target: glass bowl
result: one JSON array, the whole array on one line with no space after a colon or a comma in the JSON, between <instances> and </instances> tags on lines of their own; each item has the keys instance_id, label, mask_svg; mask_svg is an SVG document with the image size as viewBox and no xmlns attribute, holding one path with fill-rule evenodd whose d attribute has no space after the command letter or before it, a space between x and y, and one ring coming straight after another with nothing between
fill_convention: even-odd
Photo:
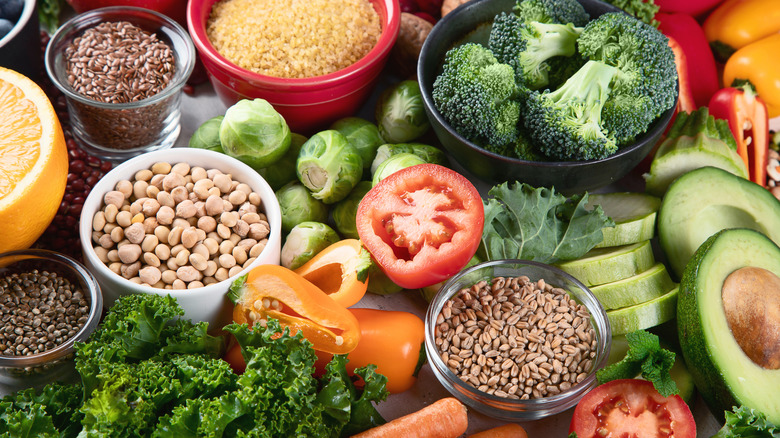
<instances>
[{"instance_id":1,"label":"glass bowl","mask_svg":"<svg viewBox=\"0 0 780 438\"><path fill-rule=\"evenodd\" d=\"M186 30L170 18L148 9L126 6L113 6L93 10L77 15L62 25L52 37L46 49L45 58L46 71L55 86L65 95L74 135L85 150L106 160L121 161L149 151L173 147L181 131L181 92L194 67L196 56L194 46ZM174 63L174 71L166 87L159 92L143 99L124 103L104 102L91 99L76 91L69 83L67 64L64 52L70 44L87 30L105 22L115 22L126 21L157 37L172 50ZM140 72L152 65L154 56L130 69ZM107 81L112 78L110 73L99 81ZM135 74L130 71L122 74Z\"/></svg>"},{"instance_id":2,"label":"glass bowl","mask_svg":"<svg viewBox=\"0 0 780 438\"><path fill-rule=\"evenodd\" d=\"M445 283L432 300L425 317L425 349L434 375L449 392L470 408L488 416L505 421L522 421L535 420L559 413L573 406L596 384L595 374L607 361L611 343L611 329L604 309L588 288L567 273L546 264L521 260L496 260L475 265L460 272ZM460 320L461 327L454 328L456 335L444 347L451 357L458 350L469 350L473 353L463 355L463 364L470 363L471 373L480 384L479 388L463 380L469 377L456 375L444 361L440 347L442 339L437 340L437 334L444 330L442 326L445 307L463 289L470 289L484 281L490 284L492 279L499 277L509 278L527 276L533 283L543 279L545 284L565 290L570 298L587 309L595 338L594 354L588 369L573 373L582 374L577 381L565 385L568 365L564 365L565 357L581 353L568 353L576 344L569 342L571 334L558 346L551 336L543 336L537 342L538 332L534 330L540 320L526 324L536 313L538 309L546 308L540 303L522 302L518 296L510 296L505 300L497 295L486 301L502 308L502 317L492 318L496 311L478 310L474 319L464 310L459 315L468 315L469 321ZM555 372L558 378L552 377L552 371L548 372L544 392L553 387L547 395L529 394L530 398L521 400L516 393L504 389L511 385L525 387L517 382L528 378L526 373L539 374L543 363L549 363L560 359ZM497 383L501 388L491 393L482 377L492 364L500 364L507 381ZM466 345L464 333L469 333L469 325L482 328L478 337L479 348ZM559 324L563 330L567 319L561 318L549 335L555 334ZM508 351L500 358L485 364L484 359L499 356L499 351ZM490 336L491 349L484 348L483 336ZM516 346L504 348L508 338L516 339ZM542 361L524 358L538 358L537 351L550 358ZM510 326L518 327L515 338ZM573 323L568 326L578 328L581 323ZM513 303L511 308L504 308L509 302ZM459 332L462 340L455 342ZM543 376L534 383L542 383Z\"/></svg>"},{"instance_id":3,"label":"glass bowl","mask_svg":"<svg viewBox=\"0 0 780 438\"><path fill-rule=\"evenodd\" d=\"M89 312L81 328L64 342L43 352L25 356L7 355L0 351L0 387L3 392L13 392L29 387L40 387L55 380L68 381L76 376L73 366L74 343L85 342L98 325L102 314L103 301L100 288L94 276L80 263L68 256L51 251L38 249L27 249L0 254L0 279L15 273L29 272L33 270L52 272L65 279L82 291L89 303ZM6 317L12 317L7 314L3 317L3 328L8 327ZM30 313L39 315L31 309ZM44 315L46 310L39 314Z\"/></svg>"}]
</instances>

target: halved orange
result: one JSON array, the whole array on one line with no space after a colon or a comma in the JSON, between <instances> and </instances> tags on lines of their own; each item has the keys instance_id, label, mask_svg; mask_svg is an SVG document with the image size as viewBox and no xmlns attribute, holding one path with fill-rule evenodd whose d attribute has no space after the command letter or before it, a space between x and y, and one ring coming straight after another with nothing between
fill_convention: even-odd
<instances>
[{"instance_id":1,"label":"halved orange","mask_svg":"<svg viewBox=\"0 0 780 438\"><path fill-rule=\"evenodd\" d=\"M46 95L37 84L20 73L0 67L0 253L30 247L46 229L58 210L66 187L68 168L68 155L62 128L51 103Z\"/></svg>"}]
</instances>

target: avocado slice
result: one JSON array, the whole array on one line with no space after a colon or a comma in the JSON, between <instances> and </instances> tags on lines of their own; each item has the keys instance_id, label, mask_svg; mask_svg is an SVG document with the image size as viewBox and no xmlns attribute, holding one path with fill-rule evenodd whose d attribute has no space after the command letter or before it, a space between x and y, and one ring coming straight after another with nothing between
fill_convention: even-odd
<instances>
[{"instance_id":1,"label":"avocado slice","mask_svg":"<svg viewBox=\"0 0 780 438\"><path fill-rule=\"evenodd\" d=\"M775 278L775 286L780 282L780 248L762 233L748 229L726 229L708 238L695 253L685 269L680 285L677 310L678 335L684 358L697 388L713 413L720 417L734 406L743 405L764 412L771 423L780 424L780 328L780 287L762 287L739 291L739 298L747 298L749 310L734 304L731 288L723 286L733 278L733 273L742 272L742 268L759 268ZM747 319L750 323L743 325L729 325L736 309L739 316ZM762 352L761 360L751 359L745 348L755 357L755 349Z\"/></svg>"},{"instance_id":2,"label":"avocado slice","mask_svg":"<svg viewBox=\"0 0 780 438\"><path fill-rule=\"evenodd\" d=\"M780 243L780 202L767 190L759 185L720 169L712 167L705 167L688 172L677 179L670 187L662 201L658 216L658 232L660 244L675 278L680 278L687 262L702 242L720 230L728 228L749 228L763 233L776 243Z\"/></svg>"}]
</instances>

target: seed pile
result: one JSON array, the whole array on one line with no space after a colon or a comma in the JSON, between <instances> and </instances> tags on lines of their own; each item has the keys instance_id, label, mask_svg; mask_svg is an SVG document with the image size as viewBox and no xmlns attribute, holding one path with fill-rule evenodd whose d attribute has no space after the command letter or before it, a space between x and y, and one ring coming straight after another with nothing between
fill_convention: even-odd
<instances>
[{"instance_id":1,"label":"seed pile","mask_svg":"<svg viewBox=\"0 0 780 438\"><path fill-rule=\"evenodd\" d=\"M124 103L141 100L157 94L165 88L172 78L175 68L173 53L169 46L152 34L128 22L104 22L85 31L82 36L76 38L65 51L69 82L77 92L87 97L101 102Z\"/></svg>"},{"instance_id":2,"label":"seed pile","mask_svg":"<svg viewBox=\"0 0 780 438\"><path fill-rule=\"evenodd\" d=\"M87 30L65 49L64 58L66 62L67 80L76 92L94 101L119 105L138 102L160 93L169 85L175 74L174 49L154 35L128 22L103 22ZM75 100L71 101L71 120L74 129L82 139L93 145L114 150L124 150L149 147L157 145L179 127L179 95L174 93L164 99L138 107L104 107L91 105Z\"/></svg>"},{"instance_id":3,"label":"seed pile","mask_svg":"<svg viewBox=\"0 0 780 438\"><path fill-rule=\"evenodd\" d=\"M593 367L597 340L587 309L570 298L565 290L551 286L542 279L534 282L526 276L512 278L498 277L489 282L483 281L469 288L463 289L447 302L438 316L435 331L435 342L444 363L463 381L486 393L512 399L529 399L555 395L567 390L584 379Z\"/></svg>"},{"instance_id":4,"label":"seed pile","mask_svg":"<svg viewBox=\"0 0 780 438\"><path fill-rule=\"evenodd\" d=\"M89 313L89 302L80 288L55 272L32 270L28 272L14 273L0 278L0 320L3 324L0 328L0 354L7 356L27 356L44 352L62 344L77 334L87 321Z\"/></svg>"},{"instance_id":5,"label":"seed pile","mask_svg":"<svg viewBox=\"0 0 780 438\"><path fill-rule=\"evenodd\" d=\"M167 289L192 289L224 280L235 275L253 262L266 246L270 229L266 216L261 210L261 197L247 185L218 170L193 167L186 163L171 164L159 161L150 168L137 172L132 180L120 180L113 191L104 194L104 207L93 216L92 239L97 256L114 272L136 283Z\"/></svg>"}]
</instances>

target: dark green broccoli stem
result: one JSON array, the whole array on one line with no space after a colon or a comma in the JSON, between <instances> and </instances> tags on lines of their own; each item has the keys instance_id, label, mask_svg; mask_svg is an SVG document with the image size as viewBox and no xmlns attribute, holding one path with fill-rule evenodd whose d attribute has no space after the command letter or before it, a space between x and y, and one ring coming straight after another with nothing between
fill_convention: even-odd
<instances>
[{"instance_id":1,"label":"dark green broccoli stem","mask_svg":"<svg viewBox=\"0 0 780 438\"><path fill-rule=\"evenodd\" d=\"M668 132L666 138L671 139L683 136L693 137L702 134L706 137L720 140L727 144L731 149L736 151L737 148L736 141L730 129L727 121L722 119L716 119L710 114L707 107L703 107L690 113L680 112Z\"/></svg>"},{"instance_id":2,"label":"dark green broccoli stem","mask_svg":"<svg viewBox=\"0 0 780 438\"><path fill-rule=\"evenodd\" d=\"M549 67L546 61L557 56L571 57L576 53L576 42L583 28L577 28L570 24L567 25L535 22L531 22L522 27L520 34L521 38L526 41L525 48L517 56L517 62L513 66L523 73L525 77L525 85L532 89L538 89L545 86L549 83L548 75Z\"/></svg>"}]
</instances>

